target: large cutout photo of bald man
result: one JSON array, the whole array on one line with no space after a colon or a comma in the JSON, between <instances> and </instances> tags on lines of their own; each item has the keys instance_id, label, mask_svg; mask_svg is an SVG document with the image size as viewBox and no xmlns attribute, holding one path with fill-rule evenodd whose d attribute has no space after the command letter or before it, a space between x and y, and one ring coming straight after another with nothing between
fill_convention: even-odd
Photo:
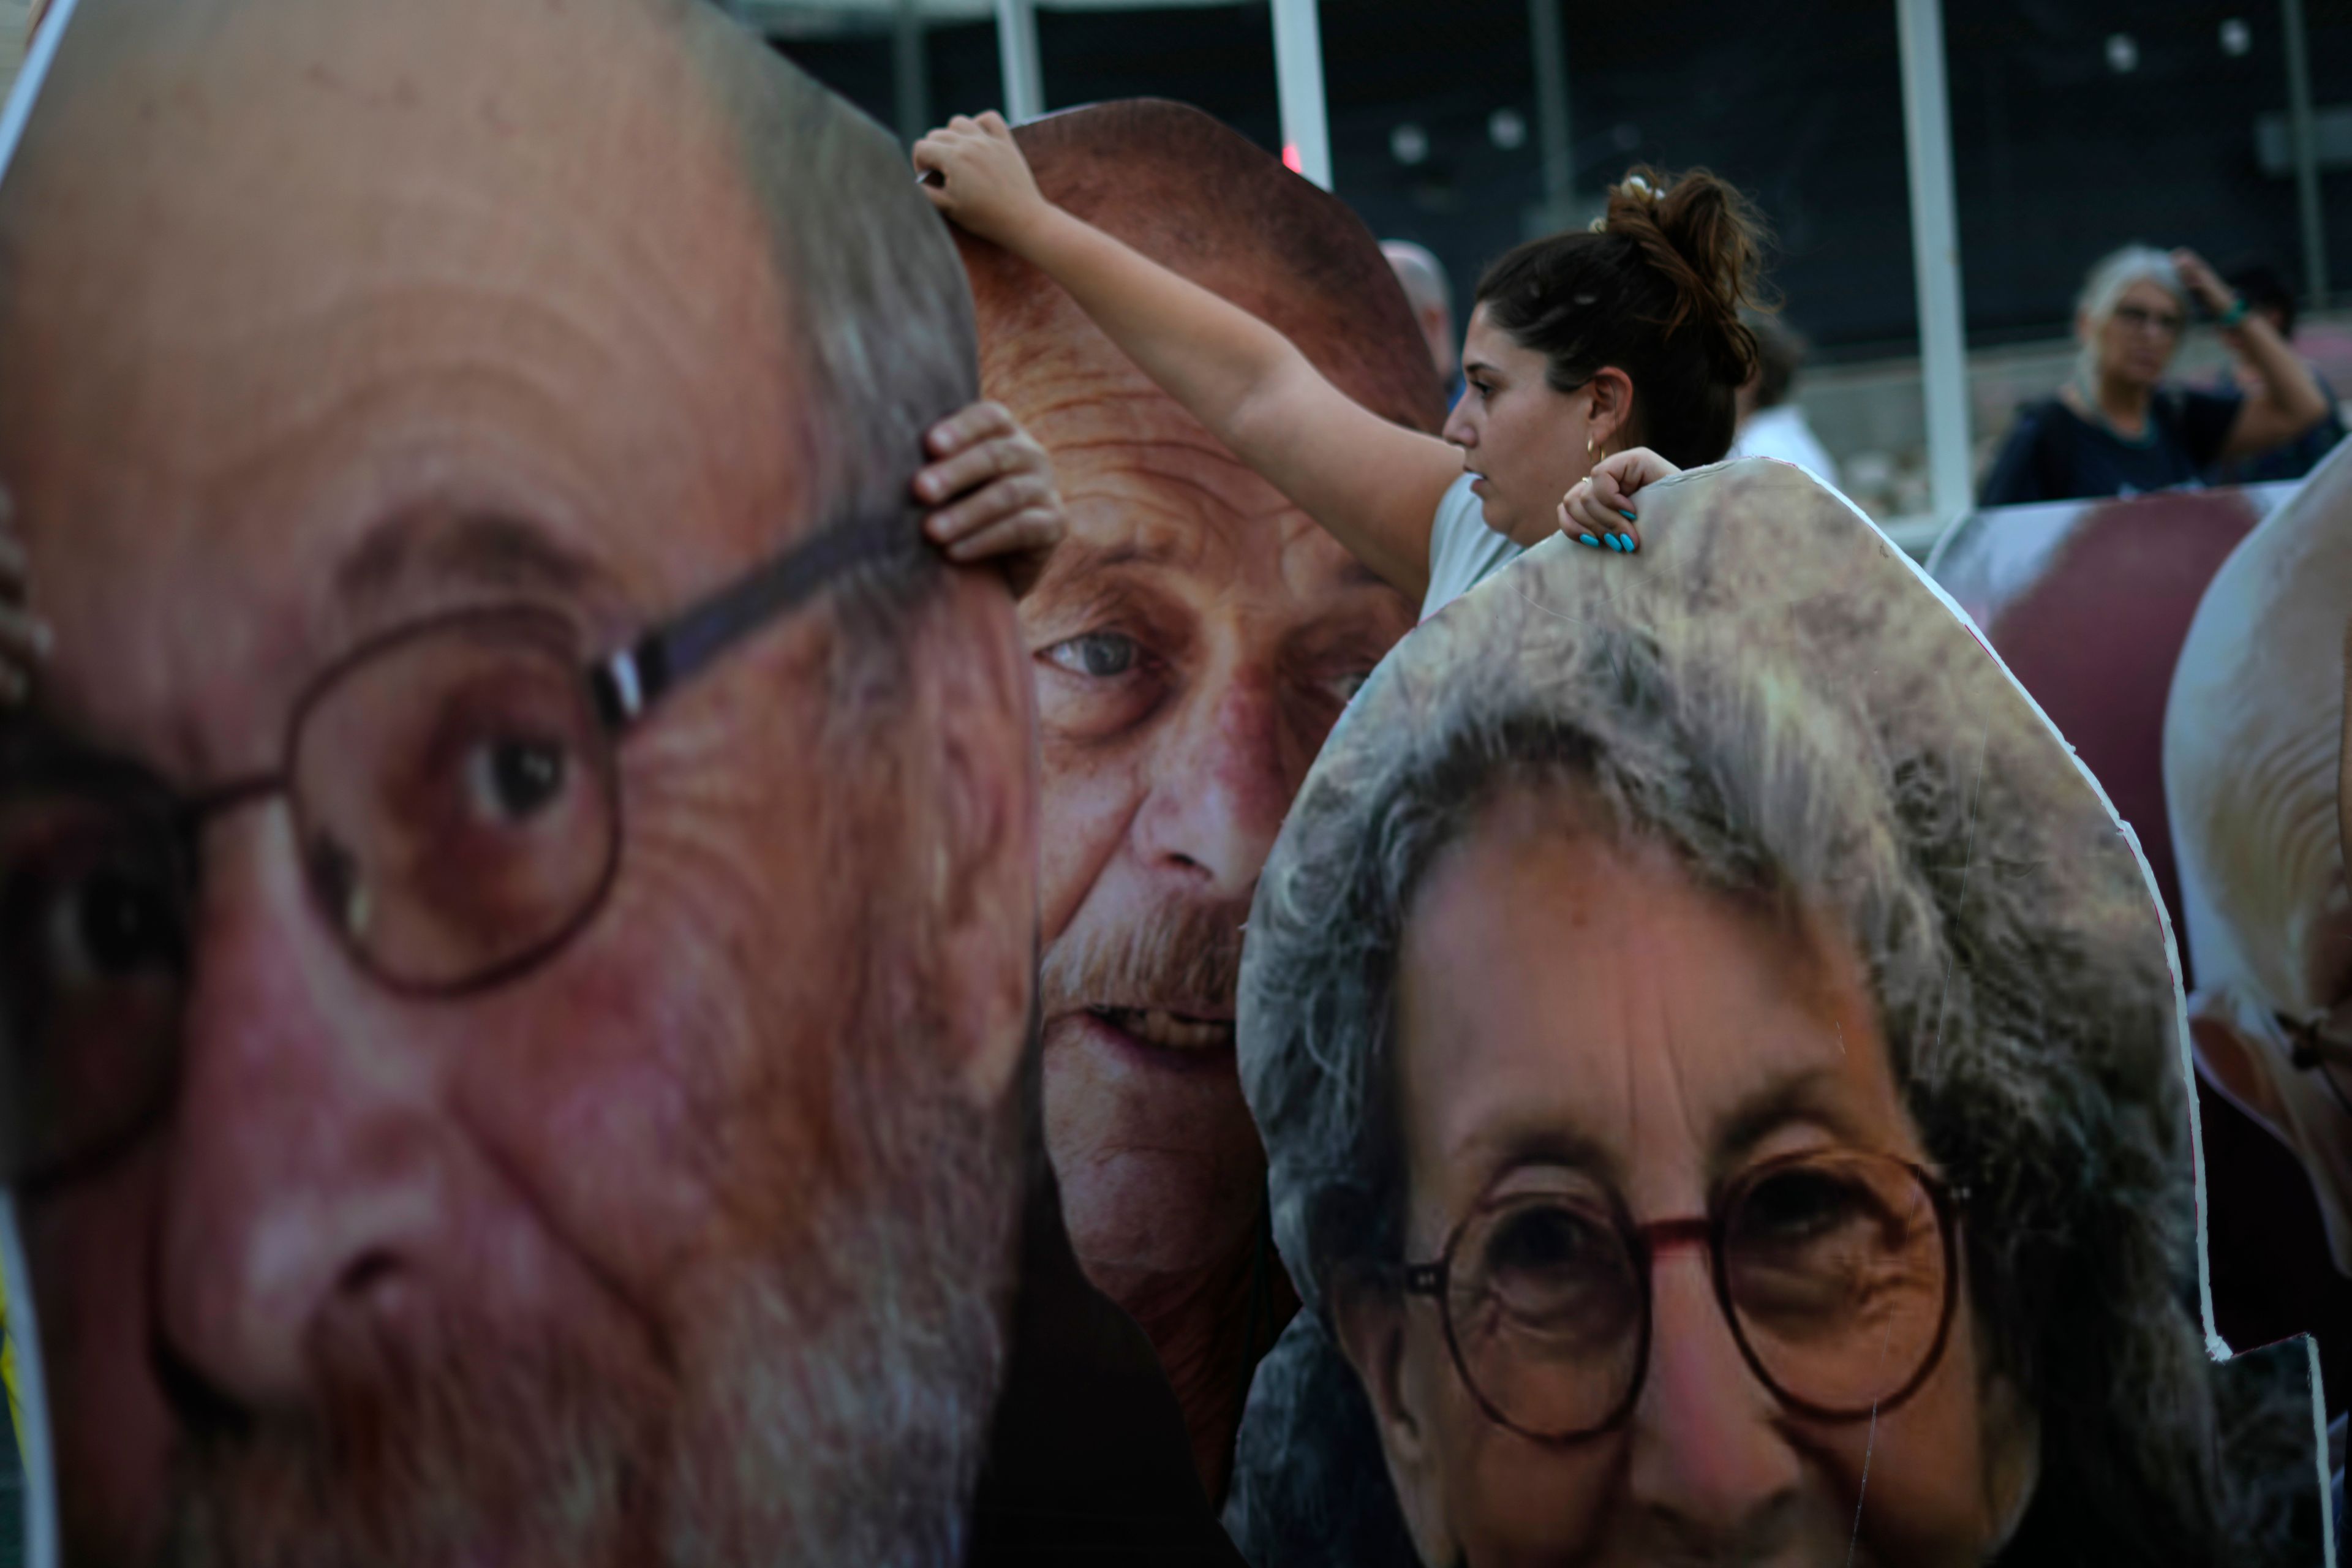
<instances>
[{"instance_id":1,"label":"large cutout photo of bald man","mask_svg":"<svg viewBox=\"0 0 2352 1568\"><path fill-rule=\"evenodd\" d=\"M1043 748L1042 972L1048 1138L1075 1245L1090 1278L1143 1324L1184 1407L1202 1486L1221 1493L1250 1367L1296 1306L1265 1237L1262 1153L1235 1077L1232 1020L1243 924L1262 864L1306 769L1357 684L1413 622L1414 607L1242 463L1109 342L1058 286L1003 251L959 232L979 311L983 392L1006 405L1053 457L1071 532L1020 611L1036 681ZM1204 113L1164 100L1129 100L1055 114L1013 132L1047 197L1276 326L1360 403L1398 423L1434 432L1445 412L1426 347L1377 242L1346 206Z\"/></svg>"}]
</instances>

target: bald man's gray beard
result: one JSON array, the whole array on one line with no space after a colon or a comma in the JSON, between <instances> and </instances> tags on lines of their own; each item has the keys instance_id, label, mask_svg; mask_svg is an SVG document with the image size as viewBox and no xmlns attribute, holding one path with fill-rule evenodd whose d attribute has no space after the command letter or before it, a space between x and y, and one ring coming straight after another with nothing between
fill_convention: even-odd
<instances>
[{"instance_id":1,"label":"bald man's gray beard","mask_svg":"<svg viewBox=\"0 0 2352 1568\"><path fill-rule=\"evenodd\" d=\"M175 1486L176 1516L163 1563L173 1568L381 1568L412 1564L623 1565L848 1564L947 1568L958 1563L1001 1372L1019 1188L1017 1157L1004 1127L958 1100L929 1059L915 1069L872 1075L835 1125L877 1129L866 1152L886 1177L809 1226L794 1256L746 1258L662 1332L622 1344L535 1340L484 1320L450 1321L425 1350L349 1321L329 1327L309 1346L319 1400L299 1412L196 1412Z\"/></svg>"}]
</instances>

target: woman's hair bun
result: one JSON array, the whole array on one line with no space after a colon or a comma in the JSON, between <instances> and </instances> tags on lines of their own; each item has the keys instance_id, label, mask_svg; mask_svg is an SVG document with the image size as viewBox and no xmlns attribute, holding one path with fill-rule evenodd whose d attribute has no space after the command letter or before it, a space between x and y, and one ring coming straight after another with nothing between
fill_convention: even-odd
<instances>
[{"instance_id":1,"label":"woman's hair bun","mask_svg":"<svg viewBox=\"0 0 2352 1568\"><path fill-rule=\"evenodd\" d=\"M1756 337L1741 319L1742 306L1760 302L1758 268L1764 230L1752 207L1731 184L1703 170L1675 177L1639 166L1609 190L1606 215L1591 228L1527 241L1496 260L1480 280L1476 298L1488 323L1546 358L1546 380L1556 391L1573 394L1607 368L1621 370L1633 384L1633 412L1609 433L1613 446L1642 443L1685 468L1719 460L1732 443L1738 392L1755 374L1760 359Z\"/></svg>"},{"instance_id":2,"label":"woman's hair bun","mask_svg":"<svg viewBox=\"0 0 2352 1568\"><path fill-rule=\"evenodd\" d=\"M1719 376L1736 385L1747 381L1759 363L1757 340L1741 318L1742 306L1765 306L1758 273L1766 228L1755 208L1735 186L1703 168L1673 176L1643 164L1608 189L1605 216L1594 227L1633 242L1673 289L1673 310L1660 324L1670 336L1688 322L1698 326Z\"/></svg>"}]
</instances>

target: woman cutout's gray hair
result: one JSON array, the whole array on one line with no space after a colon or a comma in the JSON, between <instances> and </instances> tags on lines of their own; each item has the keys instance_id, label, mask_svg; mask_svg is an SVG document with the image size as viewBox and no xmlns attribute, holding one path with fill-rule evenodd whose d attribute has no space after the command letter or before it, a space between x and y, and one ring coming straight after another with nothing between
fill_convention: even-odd
<instances>
[{"instance_id":1,"label":"woman cutout's gray hair","mask_svg":"<svg viewBox=\"0 0 2352 1568\"><path fill-rule=\"evenodd\" d=\"M1966 1279L1990 1367L2019 1387L2041 1420L2040 1479L2002 1563L2288 1561L2318 1527L2309 1403L2242 1365L2216 1382L2194 1314L2194 1194L2177 994L2156 896L2126 835L2064 745L1969 632L1849 506L1787 466L1754 461L1686 474L1649 495L1643 565L1613 573L1547 544L1422 627L1381 666L1334 732L1289 816L1252 909L1239 1002L1240 1071L1267 1149L1276 1238L1307 1309L1259 1373L1244 1423L1229 1522L1259 1564L1412 1563L1366 1402L1328 1334L1329 1289L1341 1268L1402 1262L1404 1170L1393 1091L1392 990L1406 914L1432 860L1508 787L1573 787L1616 838L1664 846L1699 887L1811 904L1839 919L1868 977L1900 1094L1931 1156L1965 1199Z\"/></svg>"}]
</instances>

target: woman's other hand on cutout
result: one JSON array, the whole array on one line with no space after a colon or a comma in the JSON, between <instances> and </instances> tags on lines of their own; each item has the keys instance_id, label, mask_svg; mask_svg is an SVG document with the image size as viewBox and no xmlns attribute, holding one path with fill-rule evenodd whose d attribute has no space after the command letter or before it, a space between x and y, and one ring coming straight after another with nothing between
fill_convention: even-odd
<instances>
[{"instance_id":1,"label":"woman's other hand on cutout","mask_svg":"<svg viewBox=\"0 0 2352 1568\"><path fill-rule=\"evenodd\" d=\"M915 497L927 509L926 535L959 565L992 561L1003 567L1017 598L1035 584L1068 528L1048 455L1001 404L984 401L971 405L934 426L925 437L929 463L913 479Z\"/></svg>"},{"instance_id":2,"label":"woman's other hand on cutout","mask_svg":"<svg viewBox=\"0 0 2352 1568\"><path fill-rule=\"evenodd\" d=\"M1633 497L1649 484L1678 474L1682 470L1646 447L1634 447L1604 458L1570 489L1557 510L1561 531L1585 545L1629 554L1639 550L1641 542Z\"/></svg>"}]
</instances>

